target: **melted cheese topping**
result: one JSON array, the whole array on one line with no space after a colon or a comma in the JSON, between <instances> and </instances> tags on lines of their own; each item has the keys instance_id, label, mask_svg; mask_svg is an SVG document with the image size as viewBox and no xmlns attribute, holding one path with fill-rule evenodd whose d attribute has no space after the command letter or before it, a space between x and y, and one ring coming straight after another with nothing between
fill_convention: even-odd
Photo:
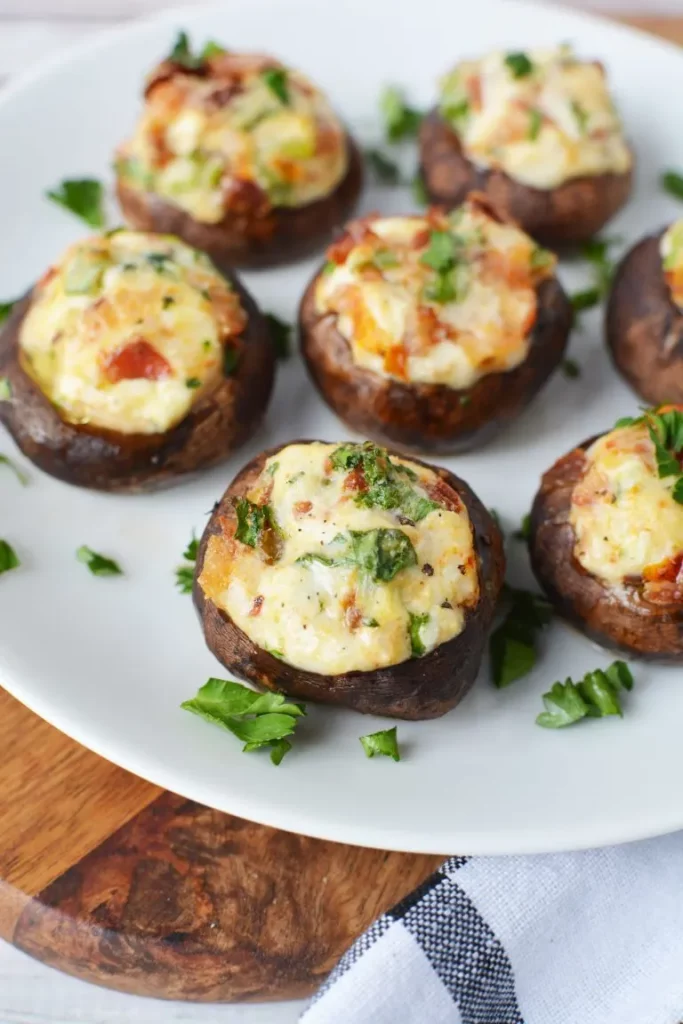
<instances>
[{"instance_id":1,"label":"melted cheese topping","mask_svg":"<svg viewBox=\"0 0 683 1024\"><path fill-rule=\"evenodd\" d=\"M399 510L363 505L363 475L356 470L334 469L330 460L338 446L317 443L289 445L268 459L260 479L248 497L254 502L268 502L276 526L278 557L271 561L260 551L234 539L211 538L200 579L203 590L258 645L296 667L326 675L371 670L401 662L417 651L425 653L462 632L466 609L477 603L479 592L478 565L469 516L462 502L435 474L418 465L391 457L392 474L413 493L413 500L433 498L436 502L418 522L407 519ZM398 530L401 541L416 552L390 580L376 581L349 556L349 531ZM343 449L364 450L356 444ZM377 534L364 535L370 543Z\"/></svg>"},{"instance_id":2,"label":"melted cheese topping","mask_svg":"<svg viewBox=\"0 0 683 1024\"><path fill-rule=\"evenodd\" d=\"M217 223L229 212L263 214L272 206L297 207L328 195L347 173L348 157L345 132L324 95L303 75L263 56L221 53L205 61L195 74L174 65L162 64L148 87L145 106L132 138L119 149L117 170L128 185L161 195L202 222Z\"/></svg>"},{"instance_id":3,"label":"melted cheese topping","mask_svg":"<svg viewBox=\"0 0 683 1024\"><path fill-rule=\"evenodd\" d=\"M205 255L171 237L120 230L108 236L95 236L71 246L35 287L29 309L20 329L19 345L23 366L66 421L127 433L164 433L186 416L192 405L221 379L228 349L234 362L241 345L238 336L247 322L237 296Z\"/></svg>"},{"instance_id":4,"label":"melted cheese topping","mask_svg":"<svg viewBox=\"0 0 683 1024\"><path fill-rule=\"evenodd\" d=\"M587 470L573 491L569 520L576 534L575 557L586 570L610 585L619 586L626 581L666 579L683 551L683 506L674 500L672 492L676 477L659 479L653 446L646 424L640 423L633 426L615 429L599 438L586 452Z\"/></svg>"},{"instance_id":5,"label":"melted cheese topping","mask_svg":"<svg viewBox=\"0 0 683 1024\"><path fill-rule=\"evenodd\" d=\"M623 137L620 122L608 91L604 69L599 62L579 62L568 47L518 54L492 53L479 60L462 62L441 81L440 111L459 135L467 156L480 167L501 169L518 182L540 189L552 189L575 177L600 175L609 172L624 173L632 166L632 155Z\"/></svg>"},{"instance_id":6,"label":"melted cheese topping","mask_svg":"<svg viewBox=\"0 0 683 1024\"><path fill-rule=\"evenodd\" d=\"M672 300L679 308L683 309L683 218L673 223L662 236L660 243L660 252L664 276L669 287Z\"/></svg>"},{"instance_id":7,"label":"melted cheese topping","mask_svg":"<svg viewBox=\"0 0 683 1024\"><path fill-rule=\"evenodd\" d=\"M329 262L316 287L317 312L337 314L337 329L349 341L354 363L380 375L413 382L443 384L458 389L469 388L486 374L511 370L526 359L537 312L536 287L541 280L552 275L557 260L516 227L498 222L474 199L449 215L436 210L423 217L372 217L350 224L346 235L328 250Z\"/></svg>"}]
</instances>

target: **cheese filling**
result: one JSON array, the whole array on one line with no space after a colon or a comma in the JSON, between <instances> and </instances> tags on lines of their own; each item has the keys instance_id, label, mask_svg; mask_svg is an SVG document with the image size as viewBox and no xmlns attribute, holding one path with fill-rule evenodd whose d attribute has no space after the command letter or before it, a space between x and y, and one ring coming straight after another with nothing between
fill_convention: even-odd
<instances>
[{"instance_id":1,"label":"cheese filling","mask_svg":"<svg viewBox=\"0 0 683 1024\"><path fill-rule=\"evenodd\" d=\"M20 357L24 368L66 421L124 433L148 434L167 431L186 416L195 402L220 381L224 373L238 361L246 317L236 294L206 256L174 238L124 230L93 237L72 245L37 284L19 334Z\"/></svg>"},{"instance_id":2,"label":"cheese filling","mask_svg":"<svg viewBox=\"0 0 683 1024\"><path fill-rule=\"evenodd\" d=\"M228 214L262 216L272 207L297 207L314 201L332 192L347 171L348 157L345 131L325 97L305 76L265 56L231 54L218 50L192 72L179 67L162 65L148 88L143 111L132 138L118 150L117 171L127 185L162 196L203 223L218 223Z\"/></svg>"},{"instance_id":3,"label":"cheese filling","mask_svg":"<svg viewBox=\"0 0 683 1024\"><path fill-rule=\"evenodd\" d=\"M673 223L663 234L660 243L660 254L662 261L662 268L665 279L669 288L672 300L679 308L683 309L683 218Z\"/></svg>"},{"instance_id":4,"label":"cheese filling","mask_svg":"<svg viewBox=\"0 0 683 1024\"><path fill-rule=\"evenodd\" d=\"M632 155L624 139L620 122L608 90L604 69L600 63L579 61L568 46L553 49L515 53L494 52L476 61L463 61L441 81L440 111L459 136L467 157L480 167L500 169L522 184L541 189L553 189L576 177L628 172L632 164Z\"/></svg>"},{"instance_id":5,"label":"cheese filling","mask_svg":"<svg viewBox=\"0 0 683 1024\"><path fill-rule=\"evenodd\" d=\"M586 472L573 491L569 519L576 537L574 555L583 568L610 586L618 587L626 583L645 582L650 597L675 586L683 557L683 506L674 497L677 475L659 477L654 445L645 419L630 426L615 429L600 437L586 452Z\"/></svg>"},{"instance_id":6,"label":"cheese filling","mask_svg":"<svg viewBox=\"0 0 683 1024\"><path fill-rule=\"evenodd\" d=\"M354 363L381 376L418 383L443 384L458 390L470 387L487 374L512 370L526 359L537 314L537 285L553 274L557 259L515 226L498 222L479 202L472 200L448 215L435 209L424 216L396 217L370 217L350 224L345 235L328 250L328 263L317 284L315 298L318 314L336 313L338 330L349 343Z\"/></svg>"},{"instance_id":7,"label":"cheese filling","mask_svg":"<svg viewBox=\"0 0 683 1024\"><path fill-rule=\"evenodd\" d=\"M467 609L478 603L479 569L468 512L456 493L434 472L407 461L400 460L371 445L314 443L289 445L268 459L255 487L237 505L237 533L210 539L199 583L207 597L225 611L256 645L298 668L326 675L378 669L427 653L463 631Z\"/></svg>"}]
</instances>

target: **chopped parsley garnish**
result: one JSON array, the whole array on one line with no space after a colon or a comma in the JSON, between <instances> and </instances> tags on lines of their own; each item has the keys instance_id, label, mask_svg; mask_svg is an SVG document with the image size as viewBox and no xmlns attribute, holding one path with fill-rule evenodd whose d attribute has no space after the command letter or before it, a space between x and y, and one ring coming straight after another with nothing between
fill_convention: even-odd
<instances>
[{"instance_id":1,"label":"chopped parsley garnish","mask_svg":"<svg viewBox=\"0 0 683 1024\"><path fill-rule=\"evenodd\" d=\"M454 236L448 231L433 230L430 234L429 243L427 248L420 258L420 262L439 272L447 270L451 268L459 254L459 247Z\"/></svg>"},{"instance_id":2,"label":"chopped parsley garnish","mask_svg":"<svg viewBox=\"0 0 683 1024\"><path fill-rule=\"evenodd\" d=\"M6 540L0 539L0 574L4 573L11 570L19 567L21 563L13 548Z\"/></svg>"},{"instance_id":3,"label":"chopped parsley garnish","mask_svg":"<svg viewBox=\"0 0 683 1024\"><path fill-rule=\"evenodd\" d=\"M581 251L585 259L592 265L596 287L602 299L606 296L611 286L614 273L614 262L609 256L609 246L619 243L619 239L606 239L592 239L583 244Z\"/></svg>"},{"instance_id":4,"label":"chopped parsley garnish","mask_svg":"<svg viewBox=\"0 0 683 1024\"><path fill-rule=\"evenodd\" d=\"M167 271L169 263L173 264L173 258L170 254L162 252L153 251L146 253L145 257L148 263L154 268L157 273L164 273Z\"/></svg>"},{"instance_id":5,"label":"chopped parsley garnish","mask_svg":"<svg viewBox=\"0 0 683 1024\"><path fill-rule=\"evenodd\" d=\"M212 40L210 40L205 43L200 55L202 62L205 62L215 57L223 55L228 51L221 45Z\"/></svg>"},{"instance_id":6,"label":"chopped parsley garnish","mask_svg":"<svg viewBox=\"0 0 683 1024\"><path fill-rule=\"evenodd\" d=\"M505 592L510 602L510 607L504 620L491 635L489 645L492 679L497 688L503 688L531 671L536 661L536 634L550 622L552 617L552 608L548 601L539 595L527 591L505 587Z\"/></svg>"},{"instance_id":7,"label":"chopped parsley garnish","mask_svg":"<svg viewBox=\"0 0 683 1024\"><path fill-rule=\"evenodd\" d=\"M623 428L645 423L654 448L659 479L673 477L672 498L678 503L683 504L683 473L680 460L683 455L683 413L675 409L660 412L655 409L645 410L641 417L624 417L618 420L614 429Z\"/></svg>"},{"instance_id":8,"label":"chopped parsley garnish","mask_svg":"<svg viewBox=\"0 0 683 1024\"><path fill-rule=\"evenodd\" d=\"M399 261L397 255L389 249L379 249L374 252L371 261L372 265L381 270L388 269L399 265Z\"/></svg>"},{"instance_id":9,"label":"chopped parsley garnish","mask_svg":"<svg viewBox=\"0 0 683 1024\"><path fill-rule=\"evenodd\" d=\"M18 300L13 300L5 302L0 302L0 324L4 323L8 318L11 313L13 308Z\"/></svg>"},{"instance_id":10,"label":"chopped parsley garnish","mask_svg":"<svg viewBox=\"0 0 683 1024\"><path fill-rule=\"evenodd\" d=\"M527 55L523 52L514 52L506 55L505 59L505 63L515 79L525 77L532 73L534 68L533 64Z\"/></svg>"},{"instance_id":11,"label":"chopped parsley garnish","mask_svg":"<svg viewBox=\"0 0 683 1024\"><path fill-rule=\"evenodd\" d=\"M236 539L249 546L255 548L261 543L264 531L272 525L272 513L269 505L257 505L245 498L241 498L236 501L235 506L237 520Z\"/></svg>"},{"instance_id":12,"label":"chopped parsley garnish","mask_svg":"<svg viewBox=\"0 0 683 1024\"><path fill-rule=\"evenodd\" d=\"M530 539L531 531L531 515L528 513L523 516L521 521L520 528L513 533L513 539L521 541L527 541Z\"/></svg>"},{"instance_id":13,"label":"chopped parsley garnish","mask_svg":"<svg viewBox=\"0 0 683 1024\"><path fill-rule=\"evenodd\" d=\"M450 232L434 230L430 234L429 243L427 248L420 258L420 262L434 270L437 276L426 285L424 295L428 300L440 303L452 301L461 301L465 294L469 283L469 271L466 264L460 262L462 246L458 239Z\"/></svg>"},{"instance_id":14,"label":"chopped parsley garnish","mask_svg":"<svg viewBox=\"0 0 683 1024\"><path fill-rule=\"evenodd\" d=\"M562 371L568 379L578 379L581 375L581 369L579 364L574 360L570 358L565 358L561 365Z\"/></svg>"},{"instance_id":15,"label":"chopped parsley garnish","mask_svg":"<svg viewBox=\"0 0 683 1024\"><path fill-rule=\"evenodd\" d=\"M381 93L379 103L381 113L383 118L386 138L391 142L396 142L417 135L423 114L407 105L400 90L395 87L386 87Z\"/></svg>"},{"instance_id":16,"label":"chopped parsley garnish","mask_svg":"<svg viewBox=\"0 0 683 1024\"><path fill-rule=\"evenodd\" d=\"M191 539L183 553L182 557L188 561L195 562L198 554L199 542L193 531Z\"/></svg>"},{"instance_id":17,"label":"chopped parsley garnish","mask_svg":"<svg viewBox=\"0 0 683 1024\"><path fill-rule=\"evenodd\" d=\"M586 135L589 116L583 105L576 101L572 101L571 108L581 134Z\"/></svg>"},{"instance_id":18,"label":"chopped parsley garnish","mask_svg":"<svg viewBox=\"0 0 683 1024\"><path fill-rule=\"evenodd\" d=\"M392 463L385 449L378 447L368 441L361 445L355 444L342 445L331 454L331 461L333 468L339 471L361 470L367 489L358 492L355 498L356 504L367 507L379 507L389 510L396 510L414 522L418 522L435 509L440 507L437 503L418 494L410 484L413 477L406 467Z\"/></svg>"},{"instance_id":19,"label":"chopped parsley garnish","mask_svg":"<svg viewBox=\"0 0 683 1024\"><path fill-rule=\"evenodd\" d=\"M575 314L594 307L600 303L601 299L601 294L597 288L589 288L572 294L570 298L571 304Z\"/></svg>"},{"instance_id":20,"label":"chopped parsley garnish","mask_svg":"<svg viewBox=\"0 0 683 1024\"><path fill-rule=\"evenodd\" d=\"M174 63L188 70L197 70L202 64L204 59L204 55L195 55L192 51L188 35L185 31L180 31L177 36L175 42L168 59Z\"/></svg>"},{"instance_id":21,"label":"chopped parsley garnish","mask_svg":"<svg viewBox=\"0 0 683 1024\"><path fill-rule=\"evenodd\" d=\"M390 185L396 185L400 184L401 178L400 170L397 164L386 156L378 149L370 148L365 151L365 158L374 176L379 183Z\"/></svg>"},{"instance_id":22,"label":"chopped parsley garnish","mask_svg":"<svg viewBox=\"0 0 683 1024\"><path fill-rule=\"evenodd\" d=\"M460 127L469 116L471 110L471 106L468 99L461 99L456 102L448 103L442 108L442 112L445 118L452 123Z\"/></svg>"},{"instance_id":23,"label":"chopped parsley garnish","mask_svg":"<svg viewBox=\"0 0 683 1024\"><path fill-rule=\"evenodd\" d=\"M285 68L269 68L261 72L261 76L266 85L279 101L284 105L289 104L288 74Z\"/></svg>"},{"instance_id":24,"label":"chopped parsley garnish","mask_svg":"<svg viewBox=\"0 0 683 1024\"><path fill-rule=\"evenodd\" d=\"M176 568L175 572L176 580L176 584L181 594L189 594L192 590L194 579L194 566L191 564L185 564ZM198 540L193 531L191 539L183 553L182 557L188 563L192 563L196 562L199 544Z\"/></svg>"},{"instance_id":25,"label":"chopped parsley garnish","mask_svg":"<svg viewBox=\"0 0 683 1024\"><path fill-rule=\"evenodd\" d=\"M12 390L10 380L6 377L0 377L0 401L4 401L9 400L12 396Z\"/></svg>"},{"instance_id":26,"label":"chopped parsley garnish","mask_svg":"<svg viewBox=\"0 0 683 1024\"><path fill-rule=\"evenodd\" d=\"M378 755L390 757L395 761L400 761L400 753L397 738L397 726L363 736L359 738L367 757L371 758Z\"/></svg>"},{"instance_id":27,"label":"chopped parsley garnish","mask_svg":"<svg viewBox=\"0 0 683 1024\"><path fill-rule=\"evenodd\" d=\"M187 388L191 390L197 389L201 387L201 382L199 378L194 377L186 379L185 383Z\"/></svg>"},{"instance_id":28,"label":"chopped parsley garnish","mask_svg":"<svg viewBox=\"0 0 683 1024\"><path fill-rule=\"evenodd\" d=\"M418 171L413 178L411 187L413 199L416 204L420 206L425 206L429 204L429 197L424 179L421 173Z\"/></svg>"},{"instance_id":29,"label":"chopped parsley garnish","mask_svg":"<svg viewBox=\"0 0 683 1024\"><path fill-rule=\"evenodd\" d=\"M181 708L199 716L229 731L244 743L243 752L249 752L262 748L270 749L270 757L273 764L278 765L292 746L285 737L292 735L300 718L306 714L305 704L290 702L283 694L274 692L258 693L237 682L210 678L192 699L182 703Z\"/></svg>"},{"instance_id":30,"label":"chopped parsley garnish","mask_svg":"<svg viewBox=\"0 0 683 1024\"><path fill-rule=\"evenodd\" d=\"M421 628L428 623L430 618L429 614L417 614L409 613L409 627L408 629L411 647L411 654L416 657L422 656L426 650L425 645L421 638L420 633Z\"/></svg>"},{"instance_id":31,"label":"chopped parsley garnish","mask_svg":"<svg viewBox=\"0 0 683 1024\"><path fill-rule=\"evenodd\" d=\"M675 171L670 170L663 173L660 180L662 188L671 195L678 199L683 199L683 175Z\"/></svg>"},{"instance_id":32,"label":"chopped parsley garnish","mask_svg":"<svg viewBox=\"0 0 683 1024\"><path fill-rule=\"evenodd\" d=\"M3 454L0 454L0 465L6 465L14 474L21 485L26 486L29 482L29 476L21 469L7 456Z\"/></svg>"},{"instance_id":33,"label":"chopped parsley garnish","mask_svg":"<svg viewBox=\"0 0 683 1024\"><path fill-rule=\"evenodd\" d=\"M100 554L94 551L87 546L83 545L77 550L76 555L78 561L86 565L92 574L98 576L112 576L123 575L122 570L116 561Z\"/></svg>"},{"instance_id":34,"label":"chopped parsley garnish","mask_svg":"<svg viewBox=\"0 0 683 1024\"><path fill-rule=\"evenodd\" d=\"M240 358L239 352L235 348L225 345L223 353L223 371L225 376L232 376L235 372L239 364Z\"/></svg>"},{"instance_id":35,"label":"chopped parsley garnish","mask_svg":"<svg viewBox=\"0 0 683 1024\"><path fill-rule=\"evenodd\" d=\"M293 328L291 324L284 321L270 312L266 317L277 359L284 360L290 357L291 351L291 339L293 332Z\"/></svg>"},{"instance_id":36,"label":"chopped parsley garnish","mask_svg":"<svg viewBox=\"0 0 683 1024\"><path fill-rule=\"evenodd\" d=\"M357 567L361 573L376 582L390 582L403 569L417 564L417 555L410 539L402 530L390 528L379 528L363 531L350 531L338 534L331 543L326 553L310 552L296 560L303 564L318 562L331 566L353 565Z\"/></svg>"},{"instance_id":37,"label":"chopped parsley garnish","mask_svg":"<svg viewBox=\"0 0 683 1024\"><path fill-rule=\"evenodd\" d=\"M94 228L101 228L105 226L105 216L103 207L104 199L104 188L101 182L95 179L74 179L62 181L57 188L46 192L46 197L55 203L65 208Z\"/></svg>"},{"instance_id":38,"label":"chopped parsley garnish","mask_svg":"<svg viewBox=\"0 0 683 1024\"><path fill-rule=\"evenodd\" d=\"M552 265L554 258L553 253L536 244L531 254L530 261L530 265L532 269L546 269Z\"/></svg>"},{"instance_id":39,"label":"chopped parsley garnish","mask_svg":"<svg viewBox=\"0 0 683 1024\"><path fill-rule=\"evenodd\" d=\"M543 121L543 117L539 111L535 109L531 109L529 112L529 121L528 136L531 141L535 141L539 136Z\"/></svg>"},{"instance_id":40,"label":"chopped parsley garnish","mask_svg":"<svg viewBox=\"0 0 683 1024\"><path fill-rule=\"evenodd\" d=\"M582 680L576 683L569 677L564 683L556 682L542 698L546 709L537 716L536 723L545 728L562 728L588 717L603 717L611 715L623 716L621 704L621 691L631 691L634 681L629 667L622 661L614 661L606 670L598 669L587 673Z\"/></svg>"}]
</instances>

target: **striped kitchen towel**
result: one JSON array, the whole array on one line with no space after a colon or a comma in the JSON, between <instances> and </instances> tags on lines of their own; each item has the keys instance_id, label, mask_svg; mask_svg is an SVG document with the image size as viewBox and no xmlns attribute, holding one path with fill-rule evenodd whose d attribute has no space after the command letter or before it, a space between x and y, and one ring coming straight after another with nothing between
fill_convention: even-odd
<instances>
[{"instance_id":1,"label":"striped kitchen towel","mask_svg":"<svg viewBox=\"0 0 683 1024\"><path fill-rule=\"evenodd\" d=\"M452 857L426 882L376 922L351 947L301 1018L301 1024L678 1024L683 1018L683 832L657 839L582 853L519 857Z\"/></svg>"}]
</instances>

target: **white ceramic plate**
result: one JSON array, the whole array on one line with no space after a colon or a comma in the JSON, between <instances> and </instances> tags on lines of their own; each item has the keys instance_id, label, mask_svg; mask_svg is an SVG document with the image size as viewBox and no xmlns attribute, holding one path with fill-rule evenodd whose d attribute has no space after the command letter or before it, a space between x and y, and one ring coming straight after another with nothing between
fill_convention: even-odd
<instances>
[{"instance_id":1,"label":"white ceramic plate","mask_svg":"<svg viewBox=\"0 0 683 1024\"><path fill-rule=\"evenodd\" d=\"M297 355L281 368L265 430L228 464L176 489L144 498L105 496L66 486L31 468L31 487L20 488L9 473L0 474L0 534L17 546L23 568L0 578L0 681L21 701L82 744L151 781L217 808L286 829L341 841L403 850L451 853L504 853L561 850L629 840L683 827L683 801L679 781L683 691L679 670L639 666L624 718L593 721L556 733L534 725L543 692L553 681L610 663L611 657L559 624L547 630L537 670L503 692L493 689L485 665L477 686L456 711L434 722L398 724L403 761L366 760L357 737L390 723L311 705L293 751L277 769L264 754L243 755L235 738L178 709L211 674L224 674L204 646L190 598L175 592L173 572L193 527L201 532L211 506L241 464L262 448L297 437L344 438L347 432L314 394ZM400 82L419 106L431 103L436 77L459 57L497 47L519 49L571 40L582 55L604 59L638 159L637 193L609 230L629 241L683 212L657 188L659 171L683 165L683 141L674 107L683 93L683 55L672 46L589 17L524 3L481 0L464 8L436 0L349 0L334 5L313 0L234 0L221 6L179 11L119 30L69 54L5 91L0 101L0 225L0 298L20 294L80 231L79 223L43 198L43 192L66 176L107 175L113 146L128 132L137 113L142 76L183 27L199 42L213 37L232 47L271 51L312 74L367 143L380 138L375 103L382 84ZM511 530L528 509L541 472L566 449L636 408L636 401L615 376L603 348L598 313L592 313L570 346L584 373L576 382L558 374L513 429L480 452L443 461L469 481ZM263 307L291 319L315 261L284 270L243 275ZM120 559L125 578L95 579L74 558L75 549L83 543ZM410 196L400 191L367 193L364 208L409 209ZM511 578L522 586L530 582L524 551L510 541ZM569 288L588 283L581 264L561 269ZM1 437L0 450L16 455L8 435Z\"/></svg>"}]
</instances>

